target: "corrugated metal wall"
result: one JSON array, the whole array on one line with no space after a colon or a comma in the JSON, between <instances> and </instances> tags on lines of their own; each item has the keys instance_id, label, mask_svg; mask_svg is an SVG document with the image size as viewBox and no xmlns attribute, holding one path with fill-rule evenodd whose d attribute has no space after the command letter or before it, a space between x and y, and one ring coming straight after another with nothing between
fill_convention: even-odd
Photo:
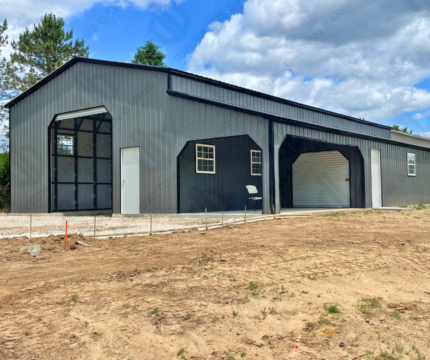
<instances>
[{"instance_id":1,"label":"corrugated metal wall","mask_svg":"<svg viewBox=\"0 0 430 360\"><path fill-rule=\"evenodd\" d=\"M280 146L286 135L292 135L339 144L358 146L364 158L365 172L365 201L366 207L371 207L372 202L371 185L371 168L370 149L381 149L382 189L383 206L397 206L424 203L430 203L430 152L422 150L412 149L405 147L329 133L280 123L274 123L275 163L275 180L276 208L278 212L280 208L278 155ZM416 154L417 168L417 177L407 177L407 152Z\"/></svg>"},{"instance_id":2,"label":"corrugated metal wall","mask_svg":"<svg viewBox=\"0 0 430 360\"><path fill-rule=\"evenodd\" d=\"M141 213L147 212L172 213L177 212L177 173L176 166L177 156L187 141L199 139L248 134L263 149L264 163L268 165L268 121L220 108L171 97L166 94L167 82L167 73L84 63L79 62L12 107L11 112L11 180L12 212L48 212L48 127L55 114L104 105L113 117L113 191L114 213L120 213L120 149L124 147L140 146L141 178ZM269 166L264 166L263 189L268 194ZM269 212L269 204L264 203L265 210Z\"/></svg>"},{"instance_id":3,"label":"corrugated metal wall","mask_svg":"<svg viewBox=\"0 0 430 360\"><path fill-rule=\"evenodd\" d=\"M375 136L390 139L391 135L390 129L387 129L359 122L348 120L343 118L306 109L291 105L265 99L235 91L204 83L179 76L172 75L172 90L200 97L245 107L256 110L263 111L283 116L290 117L314 124L333 127L348 131Z\"/></svg>"}]
</instances>

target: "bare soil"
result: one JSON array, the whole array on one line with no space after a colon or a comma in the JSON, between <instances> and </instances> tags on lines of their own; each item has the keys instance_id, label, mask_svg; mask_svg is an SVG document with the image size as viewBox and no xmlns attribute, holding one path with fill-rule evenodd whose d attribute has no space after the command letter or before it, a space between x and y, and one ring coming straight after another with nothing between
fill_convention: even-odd
<instances>
[{"instance_id":1,"label":"bare soil","mask_svg":"<svg viewBox=\"0 0 430 360\"><path fill-rule=\"evenodd\" d=\"M383 360L412 359L417 360L430 359L430 209L405 212L386 212L364 211L306 218L262 221L204 232L196 231L156 236L97 239L76 235L69 237L69 248L64 249L64 237L56 235L38 240L42 247L42 255L35 257L19 253L20 247L31 244L27 238L1 239L0 247L0 359L268 359L372 359ZM90 249L76 244L77 239L91 244Z\"/></svg>"}]
</instances>

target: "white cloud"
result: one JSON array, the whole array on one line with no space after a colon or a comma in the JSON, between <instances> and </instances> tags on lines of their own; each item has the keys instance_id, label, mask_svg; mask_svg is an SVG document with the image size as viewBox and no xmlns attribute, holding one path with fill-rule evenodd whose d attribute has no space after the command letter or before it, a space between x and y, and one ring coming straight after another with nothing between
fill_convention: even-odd
<instances>
[{"instance_id":1,"label":"white cloud","mask_svg":"<svg viewBox=\"0 0 430 360\"><path fill-rule=\"evenodd\" d=\"M235 14L227 22L214 22L187 61L190 71L307 104L375 121L381 121L411 111L426 111L430 106L430 92L413 87L430 73L430 6L422 0L382 0L371 3L364 0L247 0L242 14Z\"/></svg>"},{"instance_id":2,"label":"white cloud","mask_svg":"<svg viewBox=\"0 0 430 360\"><path fill-rule=\"evenodd\" d=\"M68 18L72 16L77 15L85 11L97 4L126 8L124 7L134 6L141 9L151 9L154 7L168 8L173 3L179 3L185 0L69 0L65 1L51 0L0 0L1 10L1 21L6 17L9 27L8 32L9 38L16 39L21 32L27 27L39 22L41 17L47 13L53 13L64 18Z\"/></svg>"},{"instance_id":3,"label":"white cloud","mask_svg":"<svg viewBox=\"0 0 430 360\"><path fill-rule=\"evenodd\" d=\"M430 114L430 110L427 111L415 114L413 117L413 119L422 119L428 117Z\"/></svg>"}]
</instances>

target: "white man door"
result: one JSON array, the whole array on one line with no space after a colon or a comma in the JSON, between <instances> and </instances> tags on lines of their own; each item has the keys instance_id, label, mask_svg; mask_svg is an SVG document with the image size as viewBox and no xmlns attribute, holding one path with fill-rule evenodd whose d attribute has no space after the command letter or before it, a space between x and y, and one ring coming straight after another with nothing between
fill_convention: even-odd
<instances>
[{"instance_id":1,"label":"white man door","mask_svg":"<svg viewBox=\"0 0 430 360\"><path fill-rule=\"evenodd\" d=\"M134 147L132 148L127 148L121 149L121 214L140 214L140 180L139 151L139 147Z\"/></svg>"},{"instance_id":2,"label":"white man door","mask_svg":"<svg viewBox=\"0 0 430 360\"><path fill-rule=\"evenodd\" d=\"M377 208L382 207L382 200L381 179L381 169L380 154L380 150L375 149L371 149L371 172L372 194L372 207Z\"/></svg>"}]
</instances>

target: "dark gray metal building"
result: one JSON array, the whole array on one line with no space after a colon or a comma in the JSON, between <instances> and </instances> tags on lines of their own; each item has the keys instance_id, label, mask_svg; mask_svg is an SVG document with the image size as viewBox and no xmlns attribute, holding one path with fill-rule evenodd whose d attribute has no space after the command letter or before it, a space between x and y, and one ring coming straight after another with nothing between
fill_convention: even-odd
<instances>
[{"instance_id":1,"label":"dark gray metal building","mask_svg":"<svg viewBox=\"0 0 430 360\"><path fill-rule=\"evenodd\" d=\"M389 127L297 103L170 68L79 58L73 58L34 86L5 105L10 111L11 209L13 213L36 213L111 210L115 213L181 213L240 210L249 204L245 185L254 185L262 198L263 213L290 207L375 207L430 203L430 140L425 138L396 132Z\"/></svg>"}]
</instances>

